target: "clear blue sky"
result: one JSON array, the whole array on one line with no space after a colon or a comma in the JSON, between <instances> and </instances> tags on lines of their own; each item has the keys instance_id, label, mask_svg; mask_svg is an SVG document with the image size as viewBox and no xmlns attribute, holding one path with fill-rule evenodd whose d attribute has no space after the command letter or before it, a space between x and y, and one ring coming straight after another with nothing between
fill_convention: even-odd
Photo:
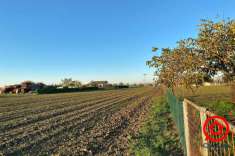
<instances>
[{"instance_id":1,"label":"clear blue sky","mask_svg":"<svg viewBox=\"0 0 235 156\"><path fill-rule=\"evenodd\" d=\"M151 47L156 46L161 48L174 46L176 41L184 38L196 36L197 30L197 25L202 18L208 18L213 19L218 15L222 18L235 18L235 13L234 8L235 4L235 0L146 0L1 0L0 7L0 85L12 83L17 83L23 80L29 80L40 81L48 83L57 82L66 77L71 77L86 82L90 80L108 80L112 82L141 82L144 78L143 74L153 72L145 66L145 61L152 57ZM152 80L151 75L147 79Z\"/></svg>"}]
</instances>

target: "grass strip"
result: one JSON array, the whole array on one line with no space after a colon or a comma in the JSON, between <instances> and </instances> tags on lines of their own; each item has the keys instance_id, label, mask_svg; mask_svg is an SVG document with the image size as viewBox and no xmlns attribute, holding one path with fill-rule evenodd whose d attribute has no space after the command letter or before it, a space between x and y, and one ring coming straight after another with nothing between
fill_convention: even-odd
<instances>
[{"instance_id":1,"label":"grass strip","mask_svg":"<svg viewBox=\"0 0 235 156\"><path fill-rule=\"evenodd\" d=\"M131 147L130 151L131 155L140 156L183 156L183 153L182 148L179 142L179 138L177 134L176 128L171 117L170 113L169 106L165 98L166 97L158 97L153 100L153 102L152 107L148 118L145 123L141 128L140 133L135 136L130 137Z\"/></svg>"}]
</instances>

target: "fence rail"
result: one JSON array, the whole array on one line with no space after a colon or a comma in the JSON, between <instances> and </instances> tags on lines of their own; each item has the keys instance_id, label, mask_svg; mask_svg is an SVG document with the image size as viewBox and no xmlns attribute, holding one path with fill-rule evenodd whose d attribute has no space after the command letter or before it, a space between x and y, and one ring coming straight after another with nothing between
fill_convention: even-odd
<instances>
[{"instance_id":1,"label":"fence rail","mask_svg":"<svg viewBox=\"0 0 235 156\"><path fill-rule=\"evenodd\" d=\"M205 108L201 107L186 99L182 100L178 100L169 89L167 95L167 99L170 106L170 110L172 114L174 120L179 133L181 143L184 148L185 155L190 156L235 156L235 126L229 122L228 125L230 128L228 134L226 138L219 141L214 142L213 139L218 140L220 136L218 135L211 136L212 140L207 138L203 129L209 132L210 128L209 125L213 125L213 123L219 123L224 126L221 130L222 135L226 132L225 123L220 120L216 118L210 118L217 116L217 115L209 111ZM215 127L216 131L215 132L219 131L219 127ZM209 123L205 125L206 121Z\"/></svg>"}]
</instances>

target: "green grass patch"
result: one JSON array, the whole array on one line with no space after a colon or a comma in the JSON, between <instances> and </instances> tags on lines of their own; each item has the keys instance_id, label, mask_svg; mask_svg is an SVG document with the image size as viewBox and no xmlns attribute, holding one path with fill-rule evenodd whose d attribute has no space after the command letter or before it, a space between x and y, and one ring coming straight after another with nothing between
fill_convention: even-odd
<instances>
[{"instance_id":1,"label":"green grass patch","mask_svg":"<svg viewBox=\"0 0 235 156\"><path fill-rule=\"evenodd\" d=\"M167 103L165 98L163 97L159 97L154 100L149 117L146 122L141 129L139 134L136 136L131 138L131 153L137 156L182 156L183 154L181 146L179 142L179 138L174 124L170 115L169 105Z\"/></svg>"},{"instance_id":2,"label":"green grass patch","mask_svg":"<svg viewBox=\"0 0 235 156\"><path fill-rule=\"evenodd\" d=\"M186 97L187 98L191 98L195 100L195 101L202 102L206 100L224 100L231 101L231 86L229 85L214 85L212 86L205 86L199 87L194 94L191 90L180 87L176 89L176 96Z\"/></svg>"},{"instance_id":3,"label":"green grass patch","mask_svg":"<svg viewBox=\"0 0 235 156\"><path fill-rule=\"evenodd\" d=\"M184 97L190 100L196 104L200 106L201 106L205 107L209 109L209 111L216 113L218 115L223 116L227 116L229 113L231 116L231 112L235 117L235 104L233 103L232 102L232 97L231 86L229 85L219 85L215 86L205 86L201 87L193 94L191 91L184 88L177 88L177 89L176 93L178 97Z\"/></svg>"},{"instance_id":4,"label":"green grass patch","mask_svg":"<svg viewBox=\"0 0 235 156\"><path fill-rule=\"evenodd\" d=\"M202 106L208 108L209 111L213 112L218 115L226 117L228 121L230 121L231 116L235 117L235 104L232 103L228 101L218 100L214 101L206 101L200 104Z\"/></svg>"}]
</instances>

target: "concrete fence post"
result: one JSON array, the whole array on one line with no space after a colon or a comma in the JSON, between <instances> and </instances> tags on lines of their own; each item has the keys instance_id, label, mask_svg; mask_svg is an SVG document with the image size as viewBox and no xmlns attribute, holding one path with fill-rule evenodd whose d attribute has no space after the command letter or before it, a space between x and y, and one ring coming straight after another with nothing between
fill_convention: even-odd
<instances>
[{"instance_id":1,"label":"concrete fence post","mask_svg":"<svg viewBox=\"0 0 235 156\"><path fill-rule=\"evenodd\" d=\"M203 131L203 126L207 118L206 112L206 108L201 108L200 112L201 126L202 141L202 145L201 148L202 146L201 150L202 156L208 156L208 148L205 148L203 145L208 143L206 139L206 137Z\"/></svg>"},{"instance_id":2,"label":"concrete fence post","mask_svg":"<svg viewBox=\"0 0 235 156\"><path fill-rule=\"evenodd\" d=\"M190 141L189 127L188 112L188 104L186 100L183 101L183 105L184 121L185 136L186 150L187 156L191 156Z\"/></svg>"}]
</instances>

